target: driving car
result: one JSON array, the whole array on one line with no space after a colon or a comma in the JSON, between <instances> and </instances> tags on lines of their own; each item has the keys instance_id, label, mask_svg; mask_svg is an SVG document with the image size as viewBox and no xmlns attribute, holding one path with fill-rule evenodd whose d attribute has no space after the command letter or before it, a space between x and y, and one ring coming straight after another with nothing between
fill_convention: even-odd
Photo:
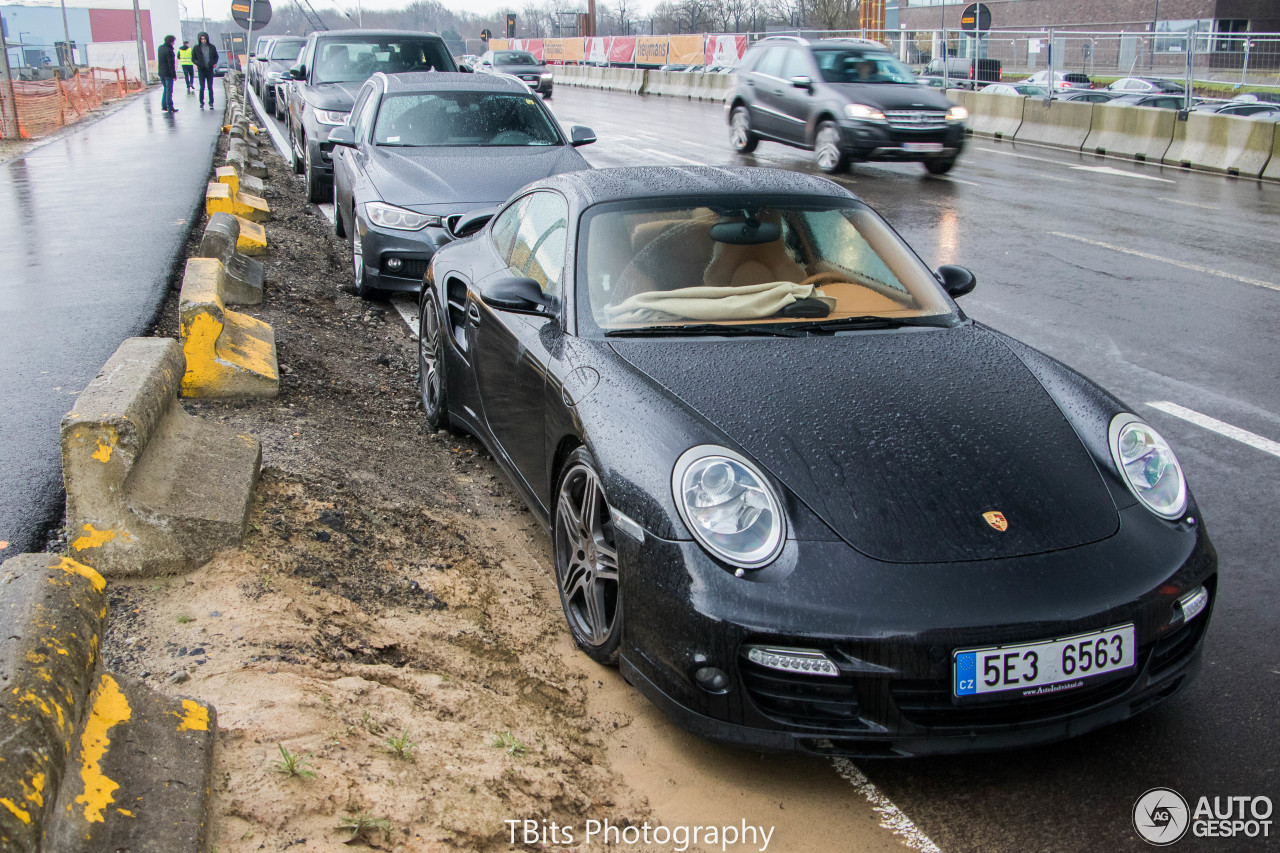
<instances>
[{"instance_id":1,"label":"driving car","mask_svg":"<svg viewBox=\"0 0 1280 853\"><path fill-rule=\"evenodd\" d=\"M220 59L213 69L213 77L225 77L229 69L228 61L225 59Z\"/></svg>"},{"instance_id":2,"label":"driving car","mask_svg":"<svg viewBox=\"0 0 1280 853\"><path fill-rule=\"evenodd\" d=\"M378 72L358 92L350 124L334 129L324 146L333 146L335 233L351 239L355 291L364 297L380 291L420 291L427 265L435 251L451 239L450 224L472 209L500 204L524 184L550 175L591 167L575 148L596 141L591 129L573 125L567 138L548 109L519 81L506 76L453 73L418 73L389 75Z\"/></svg>"},{"instance_id":3,"label":"driving car","mask_svg":"<svg viewBox=\"0 0 1280 853\"><path fill-rule=\"evenodd\" d=\"M930 59L923 72L923 76L947 78L949 88L978 88L981 83L1000 82L1002 74L1002 64L999 60L986 58L974 59L959 57L948 57L945 62L940 58Z\"/></svg>"},{"instance_id":4,"label":"driving car","mask_svg":"<svg viewBox=\"0 0 1280 853\"><path fill-rule=\"evenodd\" d=\"M1117 80L1107 86L1107 90L1129 94L1176 93L1185 93L1185 87L1183 83L1173 80L1151 77L1125 77Z\"/></svg>"},{"instance_id":5,"label":"driving car","mask_svg":"<svg viewBox=\"0 0 1280 853\"><path fill-rule=\"evenodd\" d=\"M951 103L942 92L918 83L909 68L877 42L859 39L828 39L812 41L796 37L768 37L757 42L746 55L734 75L735 88L725 103L732 147L738 154L750 154L763 139L814 151L816 165L827 174L845 170L852 161L918 161L933 175L951 170L965 144L966 109Z\"/></svg>"},{"instance_id":6,"label":"driving car","mask_svg":"<svg viewBox=\"0 0 1280 853\"><path fill-rule=\"evenodd\" d=\"M514 76L526 83L530 89L542 94L544 98L551 98L553 91L553 77L545 62L536 58L531 52L519 50L490 50L483 54L474 69L480 73L503 74Z\"/></svg>"},{"instance_id":7,"label":"driving car","mask_svg":"<svg viewBox=\"0 0 1280 853\"><path fill-rule=\"evenodd\" d=\"M974 273L949 264L932 272L882 218L846 189L817 176L773 169L644 166L567 173L531 183L494 212L476 212L458 222L459 239L435 252L419 303L420 392L427 425L470 432L483 443L551 538L553 574L571 638L591 659L619 665L625 679L677 723L704 737L766 750L890 757L1024 746L1072 737L1142 712L1185 688L1196 674L1216 594L1217 557L1174 451L1155 427L1097 385L1042 353L967 316L955 301L975 287Z\"/></svg>"},{"instance_id":8,"label":"driving car","mask_svg":"<svg viewBox=\"0 0 1280 853\"><path fill-rule=\"evenodd\" d=\"M331 194L332 166L329 153L320 149L333 129L343 125L351 110L355 94L372 74L423 71L457 72L457 67L443 39L433 33L369 30L332 30L315 32L310 35L289 74L293 82L290 88L288 130L293 171L305 175L307 198L313 202L329 201Z\"/></svg>"},{"instance_id":9,"label":"driving car","mask_svg":"<svg viewBox=\"0 0 1280 853\"><path fill-rule=\"evenodd\" d=\"M1043 97L1049 95L1048 88L1024 83L994 83L986 86L979 90L984 93L991 94Z\"/></svg>"},{"instance_id":10,"label":"driving car","mask_svg":"<svg viewBox=\"0 0 1280 853\"><path fill-rule=\"evenodd\" d=\"M1230 102L1209 102L1195 105L1192 109L1197 112L1209 112L1222 115L1229 115L1249 117L1266 117L1280 114L1280 105L1261 101L1247 102Z\"/></svg>"},{"instance_id":11,"label":"driving car","mask_svg":"<svg viewBox=\"0 0 1280 853\"><path fill-rule=\"evenodd\" d=\"M277 107L278 89L287 85L290 79L289 70L296 61L306 41L303 37L280 36L274 38L264 52L256 57L254 63L258 68L258 77L257 90L265 110L278 115L283 112Z\"/></svg>"},{"instance_id":12,"label":"driving car","mask_svg":"<svg viewBox=\"0 0 1280 853\"><path fill-rule=\"evenodd\" d=\"M1072 90L1086 90L1092 88L1092 80L1086 75L1079 72L1065 72L1053 71L1054 82L1052 87L1055 91ZM1036 72L1019 82L1044 88L1049 88L1049 73L1047 69Z\"/></svg>"},{"instance_id":13,"label":"driving car","mask_svg":"<svg viewBox=\"0 0 1280 853\"><path fill-rule=\"evenodd\" d=\"M1185 99L1183 95L1173 94L1121 94L1109 101L1109 104L1180 110L1185 107Z\"/></svg>"}]
</instances>

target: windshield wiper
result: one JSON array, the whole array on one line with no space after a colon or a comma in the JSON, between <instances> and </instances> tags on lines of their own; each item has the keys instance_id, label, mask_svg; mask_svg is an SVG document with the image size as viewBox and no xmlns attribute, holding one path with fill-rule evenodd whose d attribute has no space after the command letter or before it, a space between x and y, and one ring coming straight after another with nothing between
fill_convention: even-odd
<instances>
[{"instance_id":1,"label":"windshield wiper","mask_svg":"<svg viewBox=\"0 0 1280 853\"><path fill-rule=\"evenodd\" d=\"M820 321L802 322L787 324L786 328L803 333L819 333L853 329L888 329L912 326L935 327L946 327L951 324L946 317L930 317L898 318L875 315L858 316Z\"/></svg>"},{"instance_id":2,"label":"windshield wiper","mask_svg":"<svg viewBox=\"0 0 1280 853\"><path fill-rule=\"evenodd\" d=\"M724 325L712 323L652 326L629 329L613 329L604 331L605 337L693 335L747 336L762 335L796 338L805 336L805 332L800 330L789 324Z\"/></svg>"}]
</instances>

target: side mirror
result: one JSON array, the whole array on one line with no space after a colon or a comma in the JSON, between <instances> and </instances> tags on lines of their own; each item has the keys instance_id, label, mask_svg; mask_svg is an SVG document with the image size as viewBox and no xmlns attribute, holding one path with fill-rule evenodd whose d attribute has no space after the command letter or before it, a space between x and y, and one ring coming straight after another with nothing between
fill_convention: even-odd
<instances>
[{"instance_id":1,"label":"side mirror","mask_svg":"<svg viewBox=\"0 0 1280 853\"><path fill-rule=\"evenodd\" d=\"M357 144L353 127L349 125L341 125L333 129L328 136L327 142L334 146L339 146L351 148L356 148Z\"/></svg>"},{"instance_id":2,"label":"side mirror","mask_svg":"<svg viewBox=\"0 0 1280 853\"><path fill-rule=\"evenodd\" d=\"M540 59L538 63L540 67L545 67L547 63L546 63L545 59Z\"/></svg>"},{"instance_id":3,"label":"side mirror","mask_svg":"<svg viewBox=\"0 0 1280 853\"><path fill-rule=\"evenodd\" d=\"M306 80L306 66L302 64L293 66L289 70L289 75L292 79L301 80Z\"/></svg>"},{"instance_id":4,"label":"side mirror","mask_svg":"<svg viewBox=\"0 0 1280 853\"><path fill-rule=\"evenodd\" d=\"M795 76L790 79L790 81L795 88L806 90L812 92L814 87L812 79L807 76Z\"/></svg>"},{"instance_id":5,"label":"side mirror","mask_svg":"<svg viewBox=\"0 0 1280 853\"><path fill-rule=\"evenodd\" d=\"M504 277L488 282L481 282L481 297L485 304L498 309L521 313L548 315L558 307L558 300L544 293L538 283L532 279L521 277Z\"/></svg>"},{"instance_id":6,"label":"side mirror","mask_svg":"<svg viewBox=\"0 0 1280 853\"><path fill-rule=\"evenodd\" d=\"M463 73L474 73L474 69L470 65L466 63L458 63L457 68L458 72Z\"/></svg>"},{"instance_id":7,"label":"side mirror","mask_svg":"<svg viewBox=\"0 0 1280 853\"><path fill-rule=\"evenodd\" d=\"M483 228L499 209L496 205L473 210L464 214L447 217L445 221L446 230L455 238L459 239L471 236Z\"/></svg>"},{"instance_id":8,"label":"side mirror","mask_svg":"<svg viewBox=\"0 0 1280 853\"><path fill-rule=\"evenodd\" d=\"M942 265L937 269L936 274L947 293L954 299L971 292L976 285L976 276L967 268L955 265Z\"/></svg>"},{"instance_id":9,"label":"side mirror","mask_svg":"<svg viewBox=\"0 0 1280 853\"><path fill-rule=\"evenodd\" d=\"M571 145L575 147L595 143L597 138L594 132L591 128L580 125L573 125L570 130Z\"/></svg>"}]
</instances>

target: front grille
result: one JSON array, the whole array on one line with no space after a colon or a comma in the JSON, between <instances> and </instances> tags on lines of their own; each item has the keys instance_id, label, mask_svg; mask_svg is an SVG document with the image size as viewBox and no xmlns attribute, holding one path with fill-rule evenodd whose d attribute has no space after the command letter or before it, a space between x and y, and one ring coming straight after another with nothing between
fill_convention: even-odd
<instances>
[{"instance_id":1,"label":"front grille","mask_svg":"<svg viewBox=\"0 0 1280 853\"><path fill-rule=\"evenodd\" d=\"M893 128L918 130L937 129L946 127L946 113L939 111L885 111L886 122Z\"/></svg>"},{"instance_id":2,"label":"front grille","mask_svg":"<svg viewBox=\"0 0 1280 853\"><path fill-rule=\"evenodd\" d=\"M1203 613L1191 622L1182 626L1158 642L1155 647L1150 666L1150 672L1153 677L1181 664L1192 653L1204 632L1208 620Z\"/></svg>"},{"instance_id":3,"label":"front grille","mask_svg":"<svg viewBox=\"0 0 1280 853\"><path fill-rule=\"evenodd\" d=\"M402 259L403 265L400 270L392 271L386 267L386 259L384 259L381 270L382 274L395 277L419 280L423 279L429 266L430 261L418 259Z\"/></svg>"},{"instance_id":4,"label":"front grille","mask_svg":"<svg viewBox=\"0 0 1280 853\"><path fill-rule=\"evenodd\" d=\"M768 717L790 725L831 729L850 729L863 728L858 711L858 705L852 680L846 676L835 677L800 674L770 669L741 658L739 662L742 678L747 692L759 710Z\"/></svg>"}]
</instances>

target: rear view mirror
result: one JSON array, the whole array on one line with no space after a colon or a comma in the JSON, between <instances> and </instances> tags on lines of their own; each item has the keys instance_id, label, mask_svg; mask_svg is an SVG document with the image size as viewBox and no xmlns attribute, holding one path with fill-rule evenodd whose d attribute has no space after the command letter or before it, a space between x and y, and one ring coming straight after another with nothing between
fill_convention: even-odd
<instances>
[{"instance_id":1,"label":"rear view mirror","mask_svg":"<svg viewBox=\"0 0 1280 853\"><path fill-rule=\"evenodd\" d=\"M573 125L570 130L571 145L575 147L595 143L597 138L594 132L591 128L579 125Z\"/></svg>"},{"instance_id":2,"label":"rear view mirror","mask_svg":"<svg viewBox=\"0 0 1280 853\"><path fill-rule=\"evenodd\" d=\"M972 291L976 285L976 276L967 268L955 265L942 265L937 270L936 274L948 294L953 298L957 298Z\"/></svg>"},{"instance_id":3,"label":"rear view mirror","mask_svg":"<svg viewBox=\"0 0 1280 853\"><path fill-rule=\"evenodd\" d=\"M557 301L554 297L544 293L540 285L533 279L521 277L503 277L487 282L482 282L480 286L481 297L485 304L495 308L514 312L546 315L555 310Z\"/></svg>"},{"instance_id":4,"label":"rear view mirror","mask_svg":"<svg viewBox=\"0 0 1280 853\"><path fill-rule=\"evenodd\" d=\"M495 206L475 209L464 214L450 216L446 218L445 223L446 229L453 238L459 239L471 236L480 231L499 209Z\"/></svg>"},{"instance_id":5,"label":"rear view mirror","mask_svg":"<svg viewBox=\"0 0 1280 853\"><path fill-rule=\"evenodd\" d=\"M720 243L742 245L751 245L775 242L782 236L779 224L754 220L747 220L738 222L720 222L710 228L710 235L713 241Z\"/></svg>"}]
</instances>

